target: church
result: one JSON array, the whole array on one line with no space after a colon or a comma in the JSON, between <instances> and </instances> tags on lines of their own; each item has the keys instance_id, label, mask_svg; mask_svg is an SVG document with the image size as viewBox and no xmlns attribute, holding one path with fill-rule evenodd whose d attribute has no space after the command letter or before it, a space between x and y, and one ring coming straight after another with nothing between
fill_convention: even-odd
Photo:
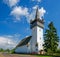
<instances>
[{"instance_id":1,"label":"church","mask_svg":"<svg viewBox=\"0 0 60 57\"><path fill-rule=\"evenodd\" d=\"M44 20L39 18L39 9L37 7L36 11L36 15L34 20L30 20L30 28L32 31L31 36L29 36L21 40L16 47L15 52L18 53L33 53L40 54L44 49L43 48L44 40L43 36L44 24Z\"/></svg>"}]
</instances>

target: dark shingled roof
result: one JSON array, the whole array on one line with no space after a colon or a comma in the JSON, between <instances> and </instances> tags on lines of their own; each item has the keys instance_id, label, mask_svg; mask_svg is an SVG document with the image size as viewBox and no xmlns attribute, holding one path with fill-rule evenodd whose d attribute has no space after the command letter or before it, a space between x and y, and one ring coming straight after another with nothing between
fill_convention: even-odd
<instances>
[{"instance_id":1,"label":"dark shingled roof","mask_svg":"<svg viewBox=\"0 0 60 57\"><path fill-rule=\"evenodd\" d=\"M28 44L28 43L30 40L32 36L28 36L30 37L27 37L21 40L17 46L16 47L22 46Z\"/></svg>"}]
</instances>

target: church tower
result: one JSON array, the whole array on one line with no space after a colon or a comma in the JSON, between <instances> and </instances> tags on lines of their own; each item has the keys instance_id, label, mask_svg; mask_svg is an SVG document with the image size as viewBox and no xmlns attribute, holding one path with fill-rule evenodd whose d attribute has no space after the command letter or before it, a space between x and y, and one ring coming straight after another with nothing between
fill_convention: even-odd
<instances>
[{"instance_id":1,"label":"church tower","mask_svg":"<svg viewBox=\"0 0 60 57\"><path fill-rule=\"evenodd\" d=\"M43 50L43 45L44 41L43 36L44 22L44 20L42 19L40 19L39 13L39 9L37 7L36 12L36 14L35 19L30 21L30 27L32 31L32 36L31 41L30 45L31 43L31 52L41 52L39 51Z\"/></svg>"}]
</instances>

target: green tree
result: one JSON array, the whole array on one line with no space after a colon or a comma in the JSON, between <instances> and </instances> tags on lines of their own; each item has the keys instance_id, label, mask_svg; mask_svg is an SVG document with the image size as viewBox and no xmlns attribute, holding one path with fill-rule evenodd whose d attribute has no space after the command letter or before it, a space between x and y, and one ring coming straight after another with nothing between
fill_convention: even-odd
<instances>
[{"instance_id":1,"label":"green tree","mask_svg":"<svg viewBox=\"0 0 60 57\"><path fill-rule=\"evenodd\" d=\"M14 47L11 51L10 49L10 53L12 54L15 53L15 49Z\"/></svg>"},{"instance_id":2,"label":"green tree","mask_svg":"<svg viewBox=\"0 0 60 57\"><path fill-rule=\"evenodd\" d=\"M8 49L6 49L5 52L9 53L11 51Z\"/></svg>"},{"instance_id":3,"label":"green tree","mask_svg":"<svg viewBox=\"0 0 60 57\"><path fill-rule=\"evenodd\" d=\"M0 50L0 52L3 52L4 51L1 47Z\"/></svg>"},{"instance_id":4,"label":"green tree","mask_svg":"<svg viewBox=\"0 0 60 57\"><path fill-rule=\"evenodd\" d=\"M58 46L59 38L57 34L56 28L54 27L53 22L50 22L48 26L48 30L47 28L44 35L44 40L45 44L44 42L44 48L46 52L52 52L50 53L55 52L56 52Z\"/></svg>"}]
</instances>

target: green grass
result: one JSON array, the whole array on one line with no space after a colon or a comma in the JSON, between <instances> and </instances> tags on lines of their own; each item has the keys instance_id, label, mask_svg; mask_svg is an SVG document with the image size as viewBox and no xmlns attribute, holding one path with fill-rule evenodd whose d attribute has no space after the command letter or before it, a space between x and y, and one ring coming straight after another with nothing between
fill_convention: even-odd
<instances>
[{"instance_id":1,"label":"green grass","mask_svg":"<svg viewBox=\"0 0 60 57\"><path fill-rule=\"evenodd\" d=\"M54 53L53 55L49 55L45 54L46 55L34 54L21 54L24 55L32 55L38 57L60 57L60 53ZM19 55L21 55L20 53Z\"/></svg>"},{"instance_id":2,"label":"green grass","mask_svg":"<svg viewBox=\"0 0 60 57\"><path fill-rule=\"evenodd\" d=\"M38 57L60 57L60 56L54 56L42 55L35 55Z\"/></svg>"},{"instance_id":3,"label":"green grass","mask_svg":"<svg viewBox=\"0 0 60 57\"><path fill-rule=\"evenodd\" d=\"M53 57L51 56L36 56L39 57Z\"/></svg>"},{"instance_id":4,"label":"green grass","mask_svg":"<svg viewBox=\"0 0 60 57\"><path fill-rule=\"evenodd\" d=\"M38 57L53 57L53 56L41 55L35 55Z\"/></svg>"},{"instance_id":5,"label":"green grass","mask_svg":"<svg viewBox=\"0 0 60 57\"><path fill-rule=\"evenodd\" d=\"M60 57L60 55L56 54L58 55L36 55L34 56L41 57Z\"/></svg>"}]
</instances>

